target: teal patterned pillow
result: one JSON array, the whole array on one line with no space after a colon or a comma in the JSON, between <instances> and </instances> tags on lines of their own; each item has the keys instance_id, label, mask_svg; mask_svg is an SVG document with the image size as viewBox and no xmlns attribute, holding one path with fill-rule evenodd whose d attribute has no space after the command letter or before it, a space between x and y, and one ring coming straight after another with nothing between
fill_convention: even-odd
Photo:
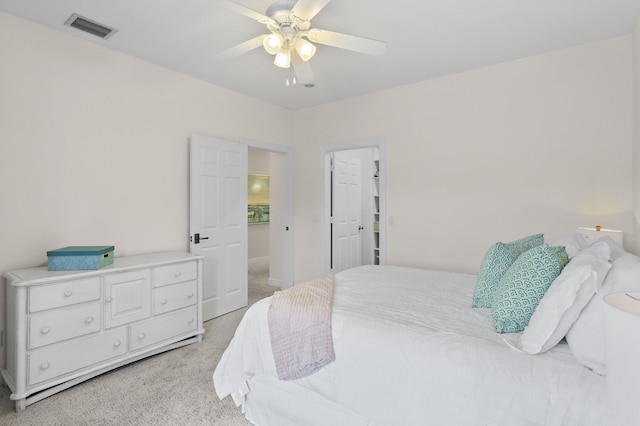
<instances>
[{"instance_id":1,"label":"teal patterned pillow","mask_svg":"<svg viewBox=\"0 0 640 426\"><path fill-rule=\"evenodd\" d=\"M514 333L523 331L527 325L538 304L551 284L558 276L569 260L564 247L541 245L527 251L518 258L502 277L494 294L492 305L492 315L496 331L500 333Z\"/></svg>"},{"instance_id":2,"label":"teal patterned pillow","mask_svg":"<svg viewBox=\"0 0 640 426\"><path fill-rule=\"evenodd\" d=\"M508 243L503 243L499 242L490 247L484 257L479 270L477 283L474 291L472 307L477 308L490 308L492 304L493 295L501 278L509 268L521 254L530 249L544 243L544 234L536 234Z\"/></svg>"}]
</instances>

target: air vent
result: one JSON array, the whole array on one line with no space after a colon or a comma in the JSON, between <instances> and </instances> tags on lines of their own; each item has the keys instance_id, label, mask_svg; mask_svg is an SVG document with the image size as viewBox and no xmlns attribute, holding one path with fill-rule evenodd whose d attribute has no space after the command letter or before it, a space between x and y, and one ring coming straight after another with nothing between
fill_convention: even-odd
<instances>
[{"instance_id":1,"label":"air vent","mask_svg":"<svg viewBox=\"0 0 640 426\"><path fill-rule=\"evenodd\" d=\"M106 40L110 38L117 30L108 27L94 21L88 19L77 14L73 14L65 23L66 26L70 26Z\"/></svg>"}]
</instances>

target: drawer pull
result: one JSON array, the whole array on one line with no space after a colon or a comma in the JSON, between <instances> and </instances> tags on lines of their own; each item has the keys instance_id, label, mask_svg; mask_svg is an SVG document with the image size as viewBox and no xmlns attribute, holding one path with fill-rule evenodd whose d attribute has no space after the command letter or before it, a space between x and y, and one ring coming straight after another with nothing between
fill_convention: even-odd
<instances>
[{"instance_id":1,"label":"drawer pull","mask_svg":"<svg viewBox=\"0 0 640 426\"><path fill-rule=\"evenodd\" d=\"M186 321L190 324L194 322L194 318L191 318Z\"/></svg>"},{"instance_id":2,"label":"drawer pull","mask_svg":"<svg viewBox=\"0 0 640 426\"><path fill-rule=\"evenodd\" d=\"M106 303L110 303L112 302L112 298L110 297L106 298L105 301Z\"/></svg>"},{"instance_id":3,"label":"drawer pull","mask_svg":"<svg viewBox=\"0 0 640 426\"><path fill-rule=\"evenodd\" d=\"M141 340L143 340L146 336L146 334L145 333L141 333L138 335L138 339Z\"/></svg>"},{"instance_id":4,"label":"drawer pull","mask_svg":"<svg viewBox=\"0 0 640 426\"><path fill-rule=\"evenodd\" d=\"M67 297L67 298L72 296L72 294L73 294L71 290L68 290L64 292L64 296Z\"/></svg>"},{"instance_id":5,"label":"drawer pull","mask_svg":"<svg viewBox=\"0 0 640 426\"><path fill-rule=\"evenodd\" d=\"M195 293L192 292L188 293L187 297L190 298L191 298L195 295L193 294Z\"/></svg>"},{"instance_id":6,"label":"drawer pull","mask_svg":"<svg viewBox=\"0 0 640 426\"><path fill-rule=\"evenodd\" d=\"M41 331L42 334L47 334L51 331L50 327L45 326L45 327L42 328Z\"/></svg>"},{"instance_id":7,"label":"drawer pull","mask_svg":"<svg viewBox=\"0 0 640 426\"><path fill-rule=\"evenodd\" d=\"M47 362L43 362L40 366L40 369L45 370L47 370L50 366L51 365Z\"/></svg>"},{"instance_id":8,"label":"drawer pull","mask_svg":"<svg viewBox=\"0 0 640 426\"><path fill-rule=\"evenodd\" d=\"M121 346L121 342L122 341L118 340L114 342L114 347L118 348L119 347Z\"/></svg>"},{"instance_id":9,"label":"drawer pull","mask_svg":"<svg viewBox=\"0 0 640 426\"><path fill-rule=\"evenodd\" d=\"M166 299L162 299L160 302L161 305L163 305L167 304L168 300Z\"/></svg>"},{"instance_id":10,"label":"drawer pull","mask_svg":"<svg viewBox=\"0 0 640 426\"><path fill-rule=\"evenodd\" d=\"M95 319L91 316L90 316L85 319L85 323L89 324L93 322L94 320Z\"/></svg>"},{"instance_id":11,"label":"drawer pull","mask_svg":"<svg viewBox=\"0 0 640 426\"><path fill-rule=\"evenodd\" d=\"M179 271L178 271L174 273L174 277L177 278L179 278L181 276L181 272Z\"/></svg>"}]
</instances>

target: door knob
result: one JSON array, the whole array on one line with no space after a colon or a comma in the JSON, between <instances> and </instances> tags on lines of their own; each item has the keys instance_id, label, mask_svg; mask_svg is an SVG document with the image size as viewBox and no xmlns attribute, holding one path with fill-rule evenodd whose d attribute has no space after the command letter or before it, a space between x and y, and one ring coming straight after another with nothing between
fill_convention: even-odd
<instances>
[{"instance_id":1,"label":"door knob","mask_svg":"<svg viewBox=\"0 0 640 426\"><path fill-rule=\"evenodd\" d=\"M200 242L200 240L207 240L210 238L208 237L201 237L199 233L195 233L194 238L194 244L199 244Z\"/></svg>"}]
</instances>

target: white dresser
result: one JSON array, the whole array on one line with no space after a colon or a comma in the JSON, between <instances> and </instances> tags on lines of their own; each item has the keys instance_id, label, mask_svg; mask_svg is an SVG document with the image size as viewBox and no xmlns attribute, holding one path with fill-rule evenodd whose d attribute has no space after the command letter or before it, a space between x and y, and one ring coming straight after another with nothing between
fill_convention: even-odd
<instances>
[{"instance_id":1,"label":"white dresser","mask_svg":"<svg viewBox=\"0 0 640 426\"><path fill-rule=\"evenodd\" d=\"M16 410L21 411L28 405L110 370L152 355L202 340L202 257L182 252L166 252L115 258L113 264L102 269L89 271L48 271L46 267L17 270L4 273L7 283L7 346L6 369L2 370L2 377L11 390L11 399L16 401Z\"/></svg>"}]
</instances>

